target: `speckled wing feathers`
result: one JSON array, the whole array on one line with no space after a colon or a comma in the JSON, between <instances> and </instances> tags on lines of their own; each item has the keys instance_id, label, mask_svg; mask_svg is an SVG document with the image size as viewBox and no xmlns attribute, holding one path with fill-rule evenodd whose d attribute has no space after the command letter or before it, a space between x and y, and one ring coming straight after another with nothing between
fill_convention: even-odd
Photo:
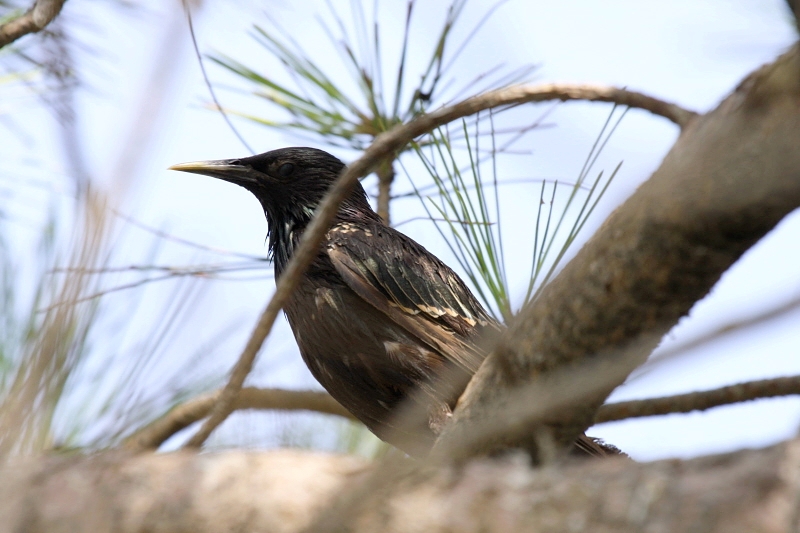
<instances>
[{"instance_id":1,"label":"speckled wing feathers","mask_svg":"<svg viewBox=\"0 0 800 533\"><path fill-rule=\"evenodd\" d=\"M494 329L499 327L474 298L454 272L419 245L392 228L341 223L333 227L328 233L327 252L336 270L351 289L381 312L442 356L470 373L476 372L486 354L476 344L477 336L488 327Z\"/></svg>"}]
</instances>

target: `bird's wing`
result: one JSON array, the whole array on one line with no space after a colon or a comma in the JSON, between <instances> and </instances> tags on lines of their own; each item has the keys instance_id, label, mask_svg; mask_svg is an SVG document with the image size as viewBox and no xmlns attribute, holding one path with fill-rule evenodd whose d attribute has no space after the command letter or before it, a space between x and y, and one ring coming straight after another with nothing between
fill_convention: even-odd
<instances>
[{"instance_id":1,"label":"bird's wing","mask_svg":"<svg viewBox=\"0 0 800 533\"><path fill-rule=\"evenodd\" d=\"M471 374L477 370L485 356L485 351L476 344L478 336L487 329L496 330L500 327L477 301L463 282L452 270L417 243L392 228L378 225L365 226L343 223L333 227L328 233L327 252L337 272L353 291L408 332Z\"/></svg>"}]
</instances>

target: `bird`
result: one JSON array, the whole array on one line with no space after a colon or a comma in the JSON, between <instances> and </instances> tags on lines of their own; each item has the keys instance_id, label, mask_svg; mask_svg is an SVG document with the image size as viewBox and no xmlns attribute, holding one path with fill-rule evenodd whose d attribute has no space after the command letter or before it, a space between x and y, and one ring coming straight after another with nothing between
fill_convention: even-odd
<instances>
[{"instance_id":1,"label":"bird","mask_svg":"<svg viewBox=\"0 0 800 533\"><path fill-rule=\"evenodd\" d=\"M372 208L364 188L358 182L344 200L313 261L283 309L304 361L313 376L342 405L377 436L412 456L426 456L451 415L461 393L486 357L491 339L503 333L505 327L488 313L457 274L423 246L387 224ZM267 219L268 253L273 262L276 280L281 277L316 209L346 164L323 150L307 147L288 147L238 159L199 161L173 165L170 169L214 177L244 187L258 199ZM582 435L572 448L578 455L599 456L613 454L612 447Z\"/></svg>"}]
</instances>

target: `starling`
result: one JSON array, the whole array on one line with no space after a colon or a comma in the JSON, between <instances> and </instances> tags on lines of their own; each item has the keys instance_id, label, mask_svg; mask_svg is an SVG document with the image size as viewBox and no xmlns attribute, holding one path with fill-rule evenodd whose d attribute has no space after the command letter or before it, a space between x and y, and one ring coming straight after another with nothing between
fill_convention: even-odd
<instances>
[{"instance_id":1,"label":"starling","mask_svg":"<svg viewBox=\"0 0 800 533\"><path fill-rule=\"evenodd\" d=\"M372 209L362 186L357 183L343 203L315 258L284 309L306 365L323 387L376 435L414 456L426 454L463 390L487 354L480 340L500 333L503 327L487 313L456 273L418 243L384 223ZM321 200L346 165L335 157L319 149L295 147L276 150L247 158L183 163L169 168L214 177L242 186L254 194L263 207L268 223L269 253L274 262L276 280L281 276ZM574 448L590 455L604 455L602 446L583 436Z\"/></svg>"}]
</instances>

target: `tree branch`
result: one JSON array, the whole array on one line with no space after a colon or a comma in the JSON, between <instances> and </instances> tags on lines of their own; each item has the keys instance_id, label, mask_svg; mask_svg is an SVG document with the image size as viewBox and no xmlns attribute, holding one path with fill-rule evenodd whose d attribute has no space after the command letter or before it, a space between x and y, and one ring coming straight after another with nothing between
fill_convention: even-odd
<instances>
[{"instance_id":1,"label":"tree branch","mask_svg":"<svg viewBox=\"0 0 800 533\"><path fill-rule=\"evenodd\" d=\"M681 107L676 104L668 102L634 91L612 87L576 84L554 84L550 86L550 96L537 101L551 100L572 101L586 101L605 102L648 111L653 114L668 119L683 129L690 121L699 116L696 112ZM542 86L543 89L548 86Z\"/></svg>"},{"instance_id":2,"label":"tree branch","mask_svg":"<svg viewBox=\"0 0 800 533\"><path fill-rule=\"evenodd\" d=\"M33 6L22 15L5 23L0 26L0 48L5 46L28 34L38 32L45 28L60 12L66 0L36 0Z\"/></svg>"},{"instance_id":3,"label":"tree branch","mask_svg":"<svg viewBox=\"0 0 800 533\"><path fill-rule=\"evenodd\" d=\"M245 387L239 393L233 405L233 410L255 409L270 410L306 410L341 416L354 420L354 417L327 393L315 391L299 391L275 389L264 389ZM222 392L216 391L196 398L175 407L163 416L127 437L122 444L122 448L135 451L157 448L172 435L207 416Z\"/></svg>"},{"instance_id":4,"label":"tree branch","mask_svg":"<svg viewBox=\"0 0 800 533\"><path fill-rule=\"evenodd\" d=\"M87 457L31 458L0 467L0 532L55 533L86 530L95 533L253 531L282 533L334 531L402 533L406 532L521 533L575 531L630 533L648 531L701 531L709 533L776 533L797 530L797 503L800 499L800 440L762 449L684 461L672 460L641 464L625 460L588 461L535 469L519 456L498 460L478 460L462 466L431 466L410 476L407 469L358 502L351 515L326 506L348 487L362 484L364 473L373 470L367 462L352 457L284 450L261 453L236 451L211 454L98 454Z\"/></svg>"},{"instance_id":5,"label":"tree branch","mask_svg":"<svg viewBox=\"0 0 800 533\"><path fill-rule=\"evenodd\" d=\"M599 410L595 418L596 424L632 418L681 413L706 410L715 407L759 399L793 395L800 395L800 376L792 376L741 383L706 391L701 391L678 395L640 400L628 401L603 405Z\"/></svg>"},{"instance_id":6,"label":"tree branch","mask_svg":"<svg viewBox=\"0 0 800 533\"><path fill-rule=\"evenodd\" d=\"M717 389L672 396L606 404L600 407L594 422L598 424L631 418L693 412L725 405L766 398L800 394L800 375L742 383ZM353 420L357 420L327 393L319 391L301 391L244 387L233 405L233 411L250 409L271 410L304 410L344 417ZM155 449L173 435L207 416L222 391L216 391L188 401L174 408L158 419L138 430L123 441L121 448L134 451Z\"/></svg>"},{"instance_id":7,"label":"tree branch","mask_svg":"<svg viewBox=\"0 0 800 533\"><path fill-rule=\"evenodd\" d=\"M800 74L800 55L796 47L748 77L717 109L690 122L653 176L617 209L564 269L517 318L470 382L436 448L446 456L467 456L505 446L526 447L537 457L536 437L541 430L551 433L557 445L566 448L593 423L597 410L610 392L641 364L667 331L699 301L738 258L800 204ZM544 391L552 393L550 409L520 401L511 391ZM575 378L582 386L571 386L570 396L557 391L570 385L569 371L584 368ZM498 434L481 431L488 424L500 429ZM587 369L599 369L596 380Z\"/></svg>"},{"instance_id":8,"label":"tree branch","mask_svg":"<svg viewBox=\"0 0 800 533\"><path fill-rule=\"evenodd\" d=\"M276 287L276 291L260 317L222 392L209 417L195 435L187 442L186 447L200 447L210 434L230 413L235 399L251 369L257 355L275 320L313 259L342 202L358 179L373 171L383 162L391 158L413 139L447 123L491 108L552 100L582 99L611 102L619 101L631 106L637 106L670 119L683 127L691 123L694 113L642 94L615 88L565 84L548 84L536 86L524 85L494 90L421 116L378 136L370 147L365 150L362 156L345 169L318 207L314 218L306 229L300 242Z\"/></svg>"}]
</instances>

